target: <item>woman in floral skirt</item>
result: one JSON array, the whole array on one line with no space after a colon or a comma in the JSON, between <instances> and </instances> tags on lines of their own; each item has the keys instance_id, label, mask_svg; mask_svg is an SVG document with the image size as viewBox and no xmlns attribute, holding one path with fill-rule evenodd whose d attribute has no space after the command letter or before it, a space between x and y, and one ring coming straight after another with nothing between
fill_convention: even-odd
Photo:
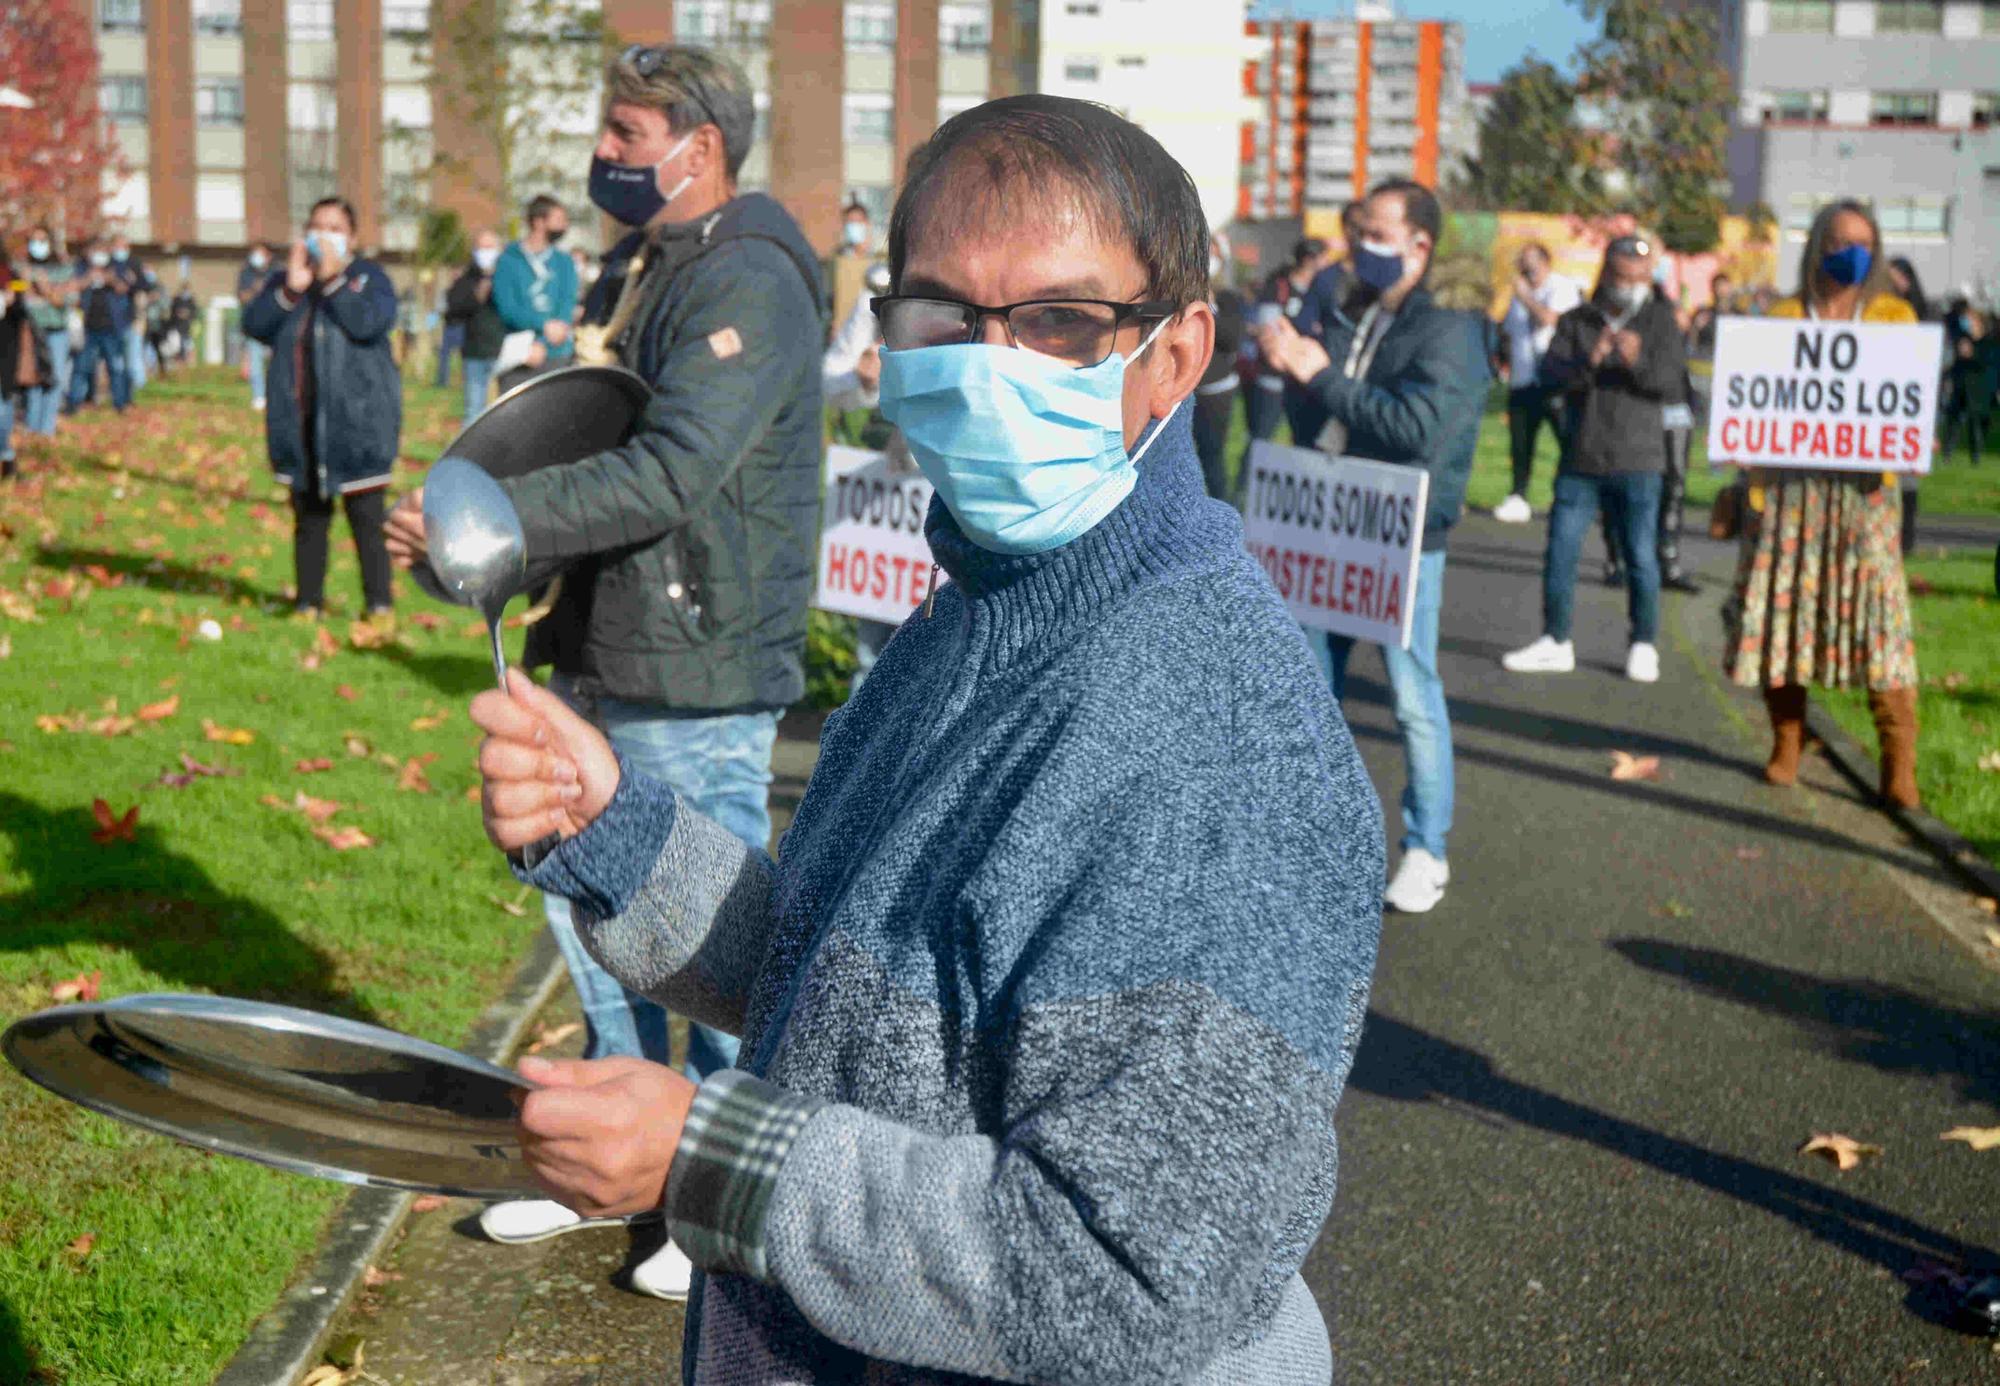
<instances>
[{"instance_id":1,"label":"woman in floral skirt","mask_svg":"<svg viewBox=\"0 0 2000 1386\"><path fill-rule=\"evenodd\" d=\"M1775 736L1765 778L1775 786L1795 783L1802 749L1808 684L1837 689L1866 686L1879 737L1882 797L1894 806L1916 807L1917 671L1907 588L1900 543L1901 498L1894 476L1838 471L1761 469L1751 471L1739 569L1724 615L1728 639L1724 669L1738 685L1762 688ZM1773 306L1772 317L1903 324L1916 322L1913 310L1893 291L1874 215L1858 201L1842 200L1820 210L1805 243L1798 294Z\"/></svg>"}]
</instances>

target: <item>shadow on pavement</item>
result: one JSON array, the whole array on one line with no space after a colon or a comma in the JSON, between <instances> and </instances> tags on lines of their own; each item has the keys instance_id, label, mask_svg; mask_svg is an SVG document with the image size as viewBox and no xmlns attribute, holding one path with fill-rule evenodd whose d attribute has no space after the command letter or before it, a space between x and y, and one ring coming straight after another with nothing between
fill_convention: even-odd
<instances>
[{"instance_id":1,"label":"shadow on pavement","mask_svg":"<svg viewBox=\"0 0 2000 1386\"><path fill-rule=\"evenodd\" d=\"M1831 1047L1841 1058L1890 1072L1949 1076L1961 1098L2000 1107L2000 1017L1937 1004L1899 987L1861 978L1830 980L1723 951L1646 938L1623 938L1609 945L1629 962L1719 997L1795 1022Z\"/></svg>"},{"instance_id":2,"label":"shadow on pavement","mask_svg":"<svg viewBox=\"0 0 2000 1386\"><path fill-rule=\"evenodd\" d=\"M204 595L234 602L243 598L259 604L283 600L285 593L245 581L220 568L207 568L136 553L42 544L37 550L37 563L65 570L97 565L112 574L122 576L135 585L161 591Z\"/></svg>"},{"instance_id":3,"label":"shadow on pavement","mask_svg":"<svg viewBox=\"0 0 2000 1386\"><path fill-rule=\"evenodd\" d=\"M297 937L282 920L253 902L223 892L197 863L162 846L157 832L140 823L132 840L99 847L90 839L95 823L85 808L56 811L0 790L0 822L14 842L15 871L27 877L26 889L0 896L0 949L23 951L86 943L119 948L165 981L222 994L292 1004L374 1022L370 1008L330 980L338 973L334 960Z\"/></svg>"},{"instance_id":4,"label":"shadow on pavement","mask_svg":"<svg viewBox=\"0 0 2000 1386\"><path fill-rule=\"evenodd\" d=\"M1786 1174L1661 1133L1504 1077L1484 1055L1370 1010L1349 1087L1380 1097L1403 1102L1437 1103L1578 1140L1782 1218L1809 1235L1898 1275L1919 1270L1928 1262L1970 1263L1982 1250L1922 1226L1890 1210L1798 1176Z\"/></svg>"}]
</instances>

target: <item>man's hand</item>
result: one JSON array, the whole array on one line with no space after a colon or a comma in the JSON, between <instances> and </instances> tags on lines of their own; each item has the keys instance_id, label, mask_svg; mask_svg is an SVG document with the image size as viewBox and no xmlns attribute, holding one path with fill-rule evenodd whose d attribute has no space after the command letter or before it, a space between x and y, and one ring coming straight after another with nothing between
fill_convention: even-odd
<instances>
[{"instance_id":1,"label":"man's hand","mask_svg":"<svg viewBox=\"0 0 2000 1386\"><path fill-rule=\"evenodd\" d=\"M587 1217L626 1216L658 1208L697 1086L679 1073L662 1065L630 1057L565 1061L529 1057L520 1061L521 1076L540 1086L523 1099L518 1120L524 1159L537 1180L555 1201Z\"/></svg>"},{"instance_id":2,"label":"man's hand","mask_svg":"<svg viewBox=\"0 0 2000 1386\"><path fill-rule=\"evenodd\" d=\"M1305 384L1331 364L1331 358L1319 341L1300 335L1288 320L1280 318L1256 330L1257 343L1266 362L1277 368L1297 383Z\"/></svg>"},{"instance_id":3,"label":"man's hand","mask_svg":"<svg viewBox=\"0 0 2000 1386\"><path fill-rule=\"evenodd\" d=\"M562 319L551 317L544 321L542 328L542 336L550 346L561 346L570 336L570 325Z\"/></svg>"},{"instance_id":4,"label":"man's hand","mask_svg":"<svg viewBox=\"0 0 2000 1386\"><path fill-rule=\"evenodd\" d=\"M1592 367L1601 366L1615 348L1615 333L1608 327L1601 331L1590 351L1589 362Z\"/></svg>"},{"instance_id":5,"label":"man's hand","mask_svg":"<svg viewBox=\"0 0 2000 1386\"><path fill-rule=\"evenodd\" d=\"M285 283L288 291L294 298L302 296L311 289L314 279L314 270L303 240L293 241L288 257Z\"/></svg>"},{"instance_id":6,"label":"man's hand","mask_svg":"<svg viewBox=\"0 0 2000 1386\"><path fill-rule=\"evenodd\" d=\"M427 558L427 542L422 511L423 491L421 487L403 497L389 515L384 525L384 534L387 548L396 566L406 570Z\"/></svg>"},{"instance_id":7,"label":"man's hand","mask_svg":"<svg viewBox=\"0 0 2000 1386\"><path fill-rule=\"evenodd\" d=\"M1637 366L1643 347L1643 340L1636 331L1627 329L1619 332L1616 338L1616 349L1628 368Z\"/></svg>"},{"instance_id":8,"label":"man's hand","mask_svg":"<svg viewBox=\"0 0 2000 1386\"><path fill-rule=\"evenodd\" d=\"M877 392L881 376L881 363L879 347L871 345L861 355L856 363L855 372L857 381L863 390L871 394Z\"/></svg>"},{"instance_id":9,"label":"man's hand","mask_svg":"<svg viewBox=\"0 0 2000 1386\"><path fill-rule=\"evenodd\" d=\"M480 693L471 703L471 720L489 734L479 747L483 820L489 838L503 851L512 851L555 833L565 839L581 832L605 810L620 782L619 766L606 737L554 695L517 670L508 671L508 693L491 690Z\"/></svg>"}]
</instances>

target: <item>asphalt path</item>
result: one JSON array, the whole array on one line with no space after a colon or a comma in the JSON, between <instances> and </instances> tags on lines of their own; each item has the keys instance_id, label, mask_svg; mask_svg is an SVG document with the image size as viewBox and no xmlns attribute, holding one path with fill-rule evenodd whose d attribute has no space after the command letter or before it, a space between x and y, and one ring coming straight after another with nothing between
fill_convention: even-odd
<instances>
[{"instance_id":1,"label":"asphalt path","mask_svg":"<svg viewBox=\"0 0 2000 1386\"><path fill-rule=\"evenodd\" d=\"M1719 682L1719 605L1733 555L1703 540L1694 547L1708 590L1668 600L1659 685L1626 682L1624 596L1600 585L1597 541L1588 546L1576 617L1580 670L1569 676L1509 676L1496 657L1538 635L1541 523L1512 527L1474 516L1454 536L1444 604L1442 663L1456 728L1458 796L1450 894L1430 916L1388 916L1367 1029L1341 1110L1339 1196L1305 1270L1334 1331L1339 1379L1347 1383L1885 1382L1995 1380L2000 1370L1986 1343L1940 1323L1936 1296L1910 1283L1936 1266L2000 1262L2000 1155L1938 1140L1948 1127L2000 1125L2000 983L1973 899L1816 758L1800 791L1770 789L1757 776L1767 744L1760 703ZM1392 822L1404 772L1378 660L1359 653L1347 710ZM1796 1149L1821 1130L1884 1146L1881 1158L1846 1174ZM1612 751L1660 757L1658 781L1613 781Z\"/></svg>"}]
</instances>

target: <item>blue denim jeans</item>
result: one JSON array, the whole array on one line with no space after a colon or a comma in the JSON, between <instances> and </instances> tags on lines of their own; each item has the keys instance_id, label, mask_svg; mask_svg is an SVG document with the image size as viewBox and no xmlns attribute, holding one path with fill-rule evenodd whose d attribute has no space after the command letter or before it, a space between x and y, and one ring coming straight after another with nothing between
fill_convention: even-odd
<instances>
[{"instance_id":1,"label":"blue denim jeans","mask_svg":"<svg viewBox=\"0 0 2000 1386\"><path fill-rule=\"evenodd\" d=\"M126 332L125 344L128 357L128 372L131 389L136 390L147 382L146 336L143 322L135 322Z\"/></svg>"},{"instance_id":2,"label":"blue denim jeans","mask_svg":"<svg viewBox=\"0 0 2000 1386\"><path fill-rule=\"evenodd\" d=\"M1550 514L1544 577L1544 633L1560 642L1571 637L1576 573L1583 543L1602 505L1607 521L1619 533L1626 561L1630 639L1636 643L1654 643L1657 634L1660 578L1657 553L1657 526L1663 477L1656 473L1589 476L1561 472L1555 480L1554 504Z\"/></svg>"},{"instance_id":3,"label":"blue denim jeans","mask_svg":"<svg viewBox=\"0 0 2000 1386\"><path fill-rule=\"evenodd\" d=\"M253 403L264 401L266 397L266 378L271 349L263 343L253 340L246 340L245 345L250 391Z\"/></svg>"},{"instance_id":4,"label":"blue denim jeans","mask_svg":"<svg viewBox=\"0 0 2000 1386\"><path fill-rule=\"evenodd\" d=\"M498 358L478 359L462 356L463 410L461 428L468 425L486 408Z\"/></svg>"},{"instance_id":5,"label":"blue denim jeans","mask_svg":"<svg viewBox=\"0 0 2000 1386\"><path fill-rule=\"evenodd\" d=\"M16 455L13 438L13 432L16 411L14 395L0 389L0 460L13 461Z\"/></svg>"},{"instance_id":6,"label":"blue denim jeans","mask_svg":"<svg viewBox=\"0 0 2000 1386\"><path fill-rule=\"evenodd\" d=\"M80 406L93 381L98 362L103 360L109 377L112 403L120 412L130 404L131 385L126 339L118 331L86 332L82 350L70 375L69 397L73 406Z\"/></svg>"},{"instance_id":7,"label":"blue denim jeans","mask_svg":"<svg viewBox=\"0 0 2000 1386\"><path fill-rule=\"evenodd\" d=\"M694 719L664 717L657 706L601 697L586 711L631 765L669 785L690 807L710 817L761 851L769 846L768 788L777 714L761 713ZM545 895L546 915L581 1001L588 1031L586 1057L635 1056L663 1063L668 1059L667 1012L656 1003L625 988L590 956L575 932L568 900ZM695 1082L736 1062L739 1038L703 1025L691 1024L686 1072ZM575 702L573 689L560 677L550 685L567 700Z\"/></svg>"},{"instance_id":8,"label":"blue denim jeans","mask_svg":"<svg viewBox=\"0 0 2000 1386\"><path fill-rule=\"evenodd\" d=\"M1410 647L1380 646L1393 697L1394 713L1405 747L1407 784L1400 800L1404 827L1401 850L1420 847L1443 861L1454 812L1455 778L1449 714L1437 660L1441 604L1447 553L1435 550L1420 555ZM1350 638L1307 629L1307 643L1318 658L1337 701L1343 698L1347 662L1356 641Z\"/></svg>"},{"instance_id":9,"label":"blue denim jeans","mask_svg":"<svg viewBox=\"0 0 2000 1386\"><path fill-rule=\"evenodd\" d=\"M450 380L451 364L454 353L461 353L461 358L469 366L471 360L462 356L466 333L463 323L445 325L441 332L436 361L435 386L441 389L447 387Z\"/></svg>"},{"instance_id":10,"label":"blue denim jeans","mask_svg":"<svg viewBox=\"0 0 2000 1386\"><path fill-rule=\"evenodd\" d=\"M49 384L28 391L24 428L28 433L55 436L68 373L70 356L68 331L64 330L45 333L51 362L51 379Z\"/></svg>"}]
</instances>

